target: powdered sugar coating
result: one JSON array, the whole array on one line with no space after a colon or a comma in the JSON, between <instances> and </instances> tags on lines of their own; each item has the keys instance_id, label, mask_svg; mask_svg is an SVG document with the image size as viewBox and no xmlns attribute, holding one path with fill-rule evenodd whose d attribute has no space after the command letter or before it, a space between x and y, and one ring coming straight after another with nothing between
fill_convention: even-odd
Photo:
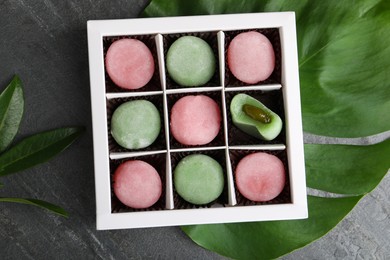
<instances>
[{"instance_id":1,"label":"powdered sugar coating","mask_svg":"<svg viewBox=\"0 0 390 260\"><path fill-rule=\"evenodd\" d=\"M121 104L120 106L115 109L111 119L111 133L116 142L121 146L128 149L141 149L150 146L158 137L161 128L160 115L158 110L154 104L147 100L132 100Z\"/></svg>"},{"instance_id":2,"label":"powdered sugar coating","mask_svg":"<svg viewBox=\"0 0 390 260\"><path fill-rule=\"evenodd\" d=\"M243 82L250 84L254 84L267 79L272 73L275 67L275 55L273 47L270 41L263 34L253 31L238 34L231 42L228 48L227 57L229 69L236 78Z\"/></svg>"},{"instance_id":3,"label":"powdered sugar coating","mask_svg":"<svg viewBox=\"0 0 390 260\"><path fill-rule=\"evenodd\" d=\"M221 123L221 112L217 103L209 97L204 95L197 95L195 96L189 95L178 100L173 106L171 111L170 126L172 134L177 141L185 145L202 145L210 143L218 134Z\"/></svg>"},{"instance_id":4,"label":"powdered sugar coating","mask_svg":"<svg viewBox=\"0 0 390 260\"><path fill-rule=\"evenodd\" d=\"M148 208L158 201L162 192L162 183L159 175L153 166L143 161L137 160L133 160L122 163L115 172L114 177L114 193L121 202L126 205L133 208Z\"/></svg>"},{"instance_id":5,"label":"powdered sugar coating","mask_svg":"<svg viewBox=\"0 0 390 260\"><path fill-rule=\"evenodd\" d=\"M174 184L176 192L185 200L193 204L200 205L212 202L220 196L223 190L224 184L224 174L221 165L214 159L208 155L200 154L191 154L180 160L175 169L173 177L174 179Z\"/></svg>"},{"instance_id":6,"label":"powdered sugar coating","mask_svg":"<svg viewBox=\"0 0 390 260\"><path fill-rule=\"evenodd\" d=\"M238 190L243 196L250 200L258 202L267 201L271 200L278 196L283 190L285 183L285 170L282 162L277 156L262 152L258 152L245 156L238 164L235 173L235 179Z\"/></svg>"},{"instance_id":7,"label":"powdered sugar coating","mask_svg":"<svg viewBox=\"0 0 390 260\"><path fill-rule=\"evenodd\" d=\"M130 89L138 89L146 85L152 77L155 69L154 60L151 52L147 46L141 41L134 39L121 39L112 43L107 52L105 60L106 70L112 81L121 88Z\"/></svg>"},{"instance_id":8,"label":"powdered sugar coating","mask_svg":"<svg viewBox=\"0 0 390 260\"><path fill-rule=\"evenodd\" d=\"M171 45L167 53L166 60L166 65L167 71L175 82L182 86L200 86L206 84L211 79L214 74L216 66L216 63L213 51L207 42L198 37L192 36L182 36Z\"/></svg>"}]
</instances>

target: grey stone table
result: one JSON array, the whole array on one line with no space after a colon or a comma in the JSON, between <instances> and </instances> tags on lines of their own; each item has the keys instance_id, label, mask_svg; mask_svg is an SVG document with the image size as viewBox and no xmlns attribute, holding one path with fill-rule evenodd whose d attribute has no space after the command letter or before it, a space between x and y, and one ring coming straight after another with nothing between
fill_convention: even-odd
<instances>
[{"instance_id":1,"label":"grey stone table","mask_svg":"<svg viewBox=\"0 0 390 260\"><path fill-rule=\"evenodd\" d=\"M146 4L146 1L127 0L117 1L54 1L0 0L0 85L2 90L15 74L20 75L24 85L26 107L18 138L42 131L64 126L81 125L86 127L86 131L79 140L63 153L51 161L29 170L2 179L5 185L0 191L0 196L11 196L39 198L59 204L68 210L71 218L65 219L30 206L5 203L0 204L0 259L173 259L219 259L223 257L198 247L176 227L171 227L108 231L95 231L95 198L88 62L86 21L92 19L127 18L136 17ZM378 188L363 200L340 225L327 235L305 248L285 257L285 259L390 259L389 200L390 176L387 176ZM312 136L305 136L307 141L325 141Z\"/></svg>"}]
</instances>

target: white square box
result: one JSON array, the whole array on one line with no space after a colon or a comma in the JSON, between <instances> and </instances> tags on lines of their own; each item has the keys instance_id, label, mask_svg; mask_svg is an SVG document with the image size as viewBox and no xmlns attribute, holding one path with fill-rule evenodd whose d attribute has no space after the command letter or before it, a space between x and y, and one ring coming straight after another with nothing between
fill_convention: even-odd
<instances>
[{"instance_id":1,"label":"white square box","mask_svg":"<svg viewBox=\"0 0 390 260\"><path fill-rule=\"evenodd\" d=\"M97 224L97 229L114 229L165 226L197 224L277 220L308 218L301 113L295 21L294 12L283 12L281 13L263 13L138 19L88 21L88 40L90 75L93 128ZM225 82L227 75L225 63L226 36L235 31L246 31L248 30L272 30L277 32L279 59L279 75L277 80L249 86L236 86ZM180 148L172 144L169 129L169 95L174 95L207 92L221 97L223 120L223 134L224 142L202 147ZM127 98L156 97L161 98L164 121L164 146L154 149L134 151L134 150L117 151L110 146L109 119L110 102ZM205 34L213 34L216 38L216 50L218 59L217 85L193 88L170 88L165 70L164 51L164 37L168 35L182 34ZM222 156L220 160L225 161L225 203L216 203L207 207L178 208L175 201L175 193L172 181L172 155L189 152L201 152L218 154ZM281 139L270 143L260 142L259 144L235 143L229 135L228 112L227 104L229 94L246 91L265 93L279 92L281 96L284 128ZM157 88L138 91L113 90L108 85L104 62L105 49L104 41L122 37L141 37L147 35L153 37L155 46L154 54L157 61L158 74ZM237 200L239 195L235 187L231 157L237 151L264 151L280 153L284 155L288 182L286 186L287 201L269 203L241 203ZM163 181L163 208L143 211L127 209L118 210L113 203L115 199L111 187L112 165L122 160L141 157L158 156L165 160L165 172L162 177Z\"/></svg>"}]
</instances>

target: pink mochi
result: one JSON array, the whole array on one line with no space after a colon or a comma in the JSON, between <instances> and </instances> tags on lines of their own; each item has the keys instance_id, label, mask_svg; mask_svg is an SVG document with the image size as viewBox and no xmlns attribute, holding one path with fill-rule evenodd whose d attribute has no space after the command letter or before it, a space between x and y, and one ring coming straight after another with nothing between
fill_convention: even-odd
<instances>
[{"instance_id":1,"label":"pink mochi","mask_svg":"<svg viewBox=\"0 0 390 260\"><path fill-rule=\"evenodd\" d=\"M254 84L267 79L272 73L275 67L275 56L273 47L270 41L263 34L253 31L250 32L240 33L230 43L227 54L228 66L233 75L240 81L250 84Z\"/></svg>"},{"instance_id":2,"label":"pink mochi","mask_svg":"<svg viewBox=\"0 0 390 260\"><path fill-rule=\"evenodd\" d=\"M155 69L154 60L151 52L147 46L141 41L134 39L121 39L112 43L107 52L105 60L106 70L112 81L121 88L130 89L138 89L146 85L152 77Z\"/></svg>"},{"instance_id":3,"label":"pink mochi","mask_svg":"<svg viewBox=\"0 0 390 260\"><path fill-rule=\"evenodd\" d=\"M285 184L285 170L282 161L277 157L273 155L261 152L246 155L238 164L235 173L235 179L238 190L243 196L250 200L257 202L268 201L273 199L281 193Z\"/></svg>"},{"instance_id":4,"label":"pink mochi","mask_svg":"<svg viewBox=\"0 0 390 260\"><path fill-rule=\"evenodd\" d=\"M114 174L114 192L118 199L124 204L130 207L138 209L150 207L158 201L162 192L162 183L159 175L153 166L143 161L137 160L133 160L122 163L117 169Z\"/></svg>"},{"instance_id":5,"label":"pink mochi","mask_svg":"<svg viewBox=\"0 0 390 260\"><path fill-rule=\"evenodd\" d=\"M209 97L204 95L198 95L194 96L186 96L178 100L171 109L170 127L172 134L177 141L185 145L202 145L210 143L219 133L221 122L221 112L217 103Z\"/></svg>"}]
</instances>

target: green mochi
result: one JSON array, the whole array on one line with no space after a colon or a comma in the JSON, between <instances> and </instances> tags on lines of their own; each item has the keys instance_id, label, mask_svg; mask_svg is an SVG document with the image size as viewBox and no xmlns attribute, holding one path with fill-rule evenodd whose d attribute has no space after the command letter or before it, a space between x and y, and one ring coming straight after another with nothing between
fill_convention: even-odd
<instances>
[{"instance_id":1,"label":"green mochi","mask_svg":"<svg viewBox=\"0 0 390 260\"><path fill-rule=\"evenodd\" d=\"M252 97L246 94L238 94L233 97L230 106L230 110L232 118L233 124L241 130L246 133L250 135L259 139L268 140L272 140L276 138L280 133L282 129L282 121L278 115L269 109L259 101ZM250 105L259 108L268 114L271 120L271 123L264 123L254 119L248 115L243 111L243 105Z\"/></svg>"},{"instance_id":2,"label":"green mochi","mask_svg":"<svg viewBox=\"0 0 390 260\"><path fill-rule=\"evenodd\" d=\"M224 183L224 176L222 167L217 161L206 155L198 154L194 154L185 157L179 162L174 171L174 184L176 192L185 200L193 204L200 205L210 203L219 197L223 191Z\"/></svg>"},{"instance_id":3,"label":"green mochi","mask_svg":"<svg viewBox=\"0 0 390 260\"><path fill-rule=\"evenodd\" d=\"M152 102L145 100L136 100L132 101L129 101L120 105L114 112L111 121L111 133L116 142L121 146L128 149L141 149L150 146L157 138L160 132L161 126L161 121L159 112Z\"/></svg>"},{"instance_id":4,"label":"green mochi","mask_svg":"<svg viewBox=\"0 0 390 260\"><path fill-rule=\"evenodd\" d=\"M211 79L215 72L216 66L216 62L213 50L211 48L207 42L200 38L193 36L183 36L176 40L170 47L167 53L166 62L167 71L172 79L181 86L191 87L189 86L200 86L206 84Z\"/></svg>"}]
</instances>

